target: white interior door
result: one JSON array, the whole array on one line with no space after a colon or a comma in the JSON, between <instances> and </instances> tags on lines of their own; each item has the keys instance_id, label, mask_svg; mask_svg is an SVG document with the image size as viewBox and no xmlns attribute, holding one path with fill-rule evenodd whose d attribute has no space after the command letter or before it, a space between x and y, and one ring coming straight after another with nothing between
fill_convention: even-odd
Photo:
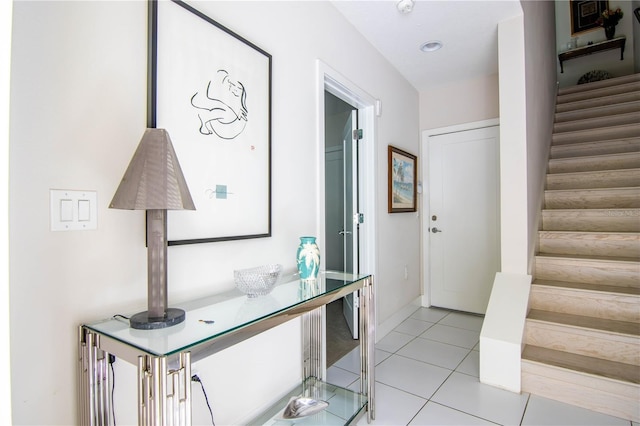
<instances>
[{"instance_id":1,"label":"white interior door","mask_svg":"<svg viewBox=\"0 0 640 426\"><path fill-rule=\"evenodd\" d=\"M340 108L346 108L330 116L331 139L325 142L325 264L327 269L354 273L358 273L359 247L359 224L354 220L358 207L358 144L353 138L353 132L357 127L357 110L346 103L342 103ZM354 339L358 339L359 323L358 298L351 294L343 298L342 313Z\"/></svg>"},{"instance_id":2,"label":"white interior door","mask_svg":"<svg viewBox=\"0 0 640 426\"><path fill-rule=\"evenodd\" d=\"M428 142L429 156L429 188L430 194L429 231L431 304L434 306L485 314L494 277L500 266L499 203L499 128L494 126L485 128L465 131L430 137Z\"/></svg>"},{"instance_id":3,"label":"white interior door","mask_svg":"<svg viewBox=\"0 0 640 426\"><path fill-rule=\"evenodd\" d=\"M353 138L354 132L357 128L357 111L353 110L344 128L343 135L343 150L345 158L343 172L344 184L343 245L345 272L358 273L358 259L359 245L358 224L355 215L358 210L358 141ZM358 338L359 327L358 322L359 315L357 301L357 292L346 296L343 300L343 314L354 339Z\"/></svg>"}]
</instances>

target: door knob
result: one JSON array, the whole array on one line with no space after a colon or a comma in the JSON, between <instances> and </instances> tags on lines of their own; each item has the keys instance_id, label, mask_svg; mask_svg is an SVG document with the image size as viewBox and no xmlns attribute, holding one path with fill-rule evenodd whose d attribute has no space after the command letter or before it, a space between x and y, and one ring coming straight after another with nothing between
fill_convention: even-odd
<instances>
[{"instance_id":1,"label":"door knob","mask_svg":"<svg viewBox=\"0 0 640 426\"><path fill-rule=\"evenodd\" d=\"M341 235L352 234L352 232L351 231L347 231L341 230L343 231L339 231L340 236Z\"/></svg>"},{"instance_id":2,"label":"door knob","mask_svg":"<svg viewBox=\"0 0 640 426\"><path fill-rule=\"evenodd\" d=\"M435 227L432 227L431 232L434 233L442 232L442 231Z\"/></svg>"}]
</instances>

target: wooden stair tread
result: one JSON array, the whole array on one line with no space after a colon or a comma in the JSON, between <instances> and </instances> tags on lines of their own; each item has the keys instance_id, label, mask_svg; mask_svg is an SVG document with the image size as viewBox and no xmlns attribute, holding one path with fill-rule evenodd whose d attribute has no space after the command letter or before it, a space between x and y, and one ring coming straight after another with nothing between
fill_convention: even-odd
<instances>
[{"instance_id":1,"label":"wooden stair tread","mask_svg":"<svg viewBox=\"0 0 640 426\"><path fill-rule=\"evenodd\" d=\"M594 159L592 160L602 160L612 158L619 158L636 157L640 152L640 148L639 150L626 152L606 154L598 154L592 155L571 157L553 158L549 160L551 163L583 161ZM558 147L570 147L570 143L566 145L561 145Z\"/></svg>"},{"instance_id":2,"label":"wooden stair tread","mask_svg":"<svg viewBox=\"0 0 640 426\"><path fill-rule=\"evenodd\" d=\"M555 113L560 113L595 107L636 101L640 99L640 92L636 91L632 91L627 93L621 93L598 97L592 99L574 100L570 102L556 103Z\"/></svg>"},{"instance_id":3,"label":"wooden stair tread","mask_svg":"<svg viewBox=\"0 0 640 426\"><path fill-rule=\"evenodd\" d=\"M589 90L580 91L572 93L566 93L558 95L556 104L558 105L585 100L596 100L600 98L611 96L618 94L625 94L640 91L640 82L634 81L629 82L622 82L622 83L610 86L598 88L592 88Z\"/></svg>"},{"instance_id":4,"label":"wooden stair tread","mask_svg":"<svg viewBox=\"0 0 640 426\"><path fill-rule=\"evenodd\" d=\"M601 175L605 175L613 173L617 173L632 174L632 175L637 174L640 180L640 168L628 168L626 169L617 169L597 170L566 172L548 173L547 176L575 176L579 177L582 176ZM584 158L586 157L567 157L573 159Z\"/></svg>"},{"instance_id":5,"label":"wooden stair tread","mask_svg":"<svg viewBox=\"0 0 640 426\"><path fill-rule=\"evenodd\" d=\"M535 279L532 284L534 286L543 286L559 288L567 288L571 289L598 292L618 294L636 295L640 296L640 287L629 287L598 284L574 282L543 280Z\"/></svg>"},{"instance_id":6,"label":"wooden stair tread","mask_svg":"<svg viewBox=\"0 0 640 426\"><path fill-rule=\"evenodd\" d=\"M591 90L600 88L613 86L630 82L640 81L640 73L635 73L618 77L586 83L585 84L569 86L558 89L558 95L560 96L572 93L581 92L587 92Z\"/></svg>"},{"instance_id":7,"label":"wooden stair tread","mask_svg":"<svg viewBox=\"0 0 640 426\"><path fill-rule=\"evenodd\" d=\"M631 138L626 138L614 139L591 142L582 142L571 144L557 145L551 146L551 159L608 154L626 152L640 152L640 137L633 137Z\"/></svg>"},{"instance_id":8,"label":"wooden stair tread","mask_svg":"<svg viewBox=\"0 0 640 426\"><path fill-rule=\"evenodd\" d=\"M550 253L538 253L535 258L558 258L576 260L581 260L609 262L630 263L636 263L640 265L640 259L633 257L606 256L588 255L560 254Z\"/></svg>"},{"instance_id":9,"label":"wooden stair tread","mask_svg":"<svg viewBox=\"0 0 640 426\"><path fill-rule=\"evenodd\" d=\"M632 124L623 124L606 127L602 127L595 129L577 130L558 133L554 133L552 136L552 145L558 145L594 141L602 139L621 138L628 138L640 135L640 123L634 123Z\"/></svg>"},{"instance_id":10,"label":"wooden stair tread","mask_svg":"<svg viewBox=\"0 0 640 426\"><path fill-rule=\"evenodd\" d=\"M596 117L577 118L569 121L556 122L554 125L554 134L558 134L567 132L592 129L594 130L618 125L631 124L640 121L640 111L631 111L629 112L621 112L614 114Z\"/></svg>"},{"instance_id":11,"label":"wooden stair tread","mask_svg":"<svg viewBox=\"0 0 640 426\"><path fill-rule=\"evenodd\" d=\"M534 362L551 365L562 368L608 378L638 385L640 384L640 367L628 364L580 355L530 345L526 345L522 354L522 359Z\"/></svg>"},{"instance_id":12,"label":"wooden stair tread","mask_svg":"<svg viewBox=\"0 0 640 426\"><path fill-rule=\"evenodd\" d=\"M527 316L527 320L533 320L559 324L573 327L603 331L613 333L640 337L640 324L631 322L606 319L556 312L533 309L532 308Z\"/></svg>"},{"instance_id":13,"label":"wooden stair tread","mask_svg":"<svg viewBox=\"0 0 640 426\"><path fill-rule=\"evenodd\" d=\"M559 112L555 113L555 117L554 124L568 123L574 121L580 121L591 117L596 118L606 117L617 114L621 112L624 113L634 111L640 111L640 101L629 101L615 104L591 107L573 111Z\"/></svg>"},{"instance_id":14,"label":"wooden stair tread","mask_svg":"<svg viewBox=\"0 0 640 426\"><path fill-rule=\"evenodd\" d=\"M633 237L640 238L640 232L620 232L616 231L612 232L601 231L603 232L595 231L559 231L551 230L547 231L543 230L539 230L539 234L560 235L565 234L569 235L574 234L577 236L584 235L595 235L593 236L603 235L615 237L617 236L622 237Z\"/></svg>"}]
</instances>

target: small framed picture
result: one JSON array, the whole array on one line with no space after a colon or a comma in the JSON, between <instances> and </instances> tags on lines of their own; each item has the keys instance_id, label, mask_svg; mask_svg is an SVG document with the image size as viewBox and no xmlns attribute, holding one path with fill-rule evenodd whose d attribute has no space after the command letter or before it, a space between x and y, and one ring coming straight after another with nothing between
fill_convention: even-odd
<instances>
[{"instance_id":1,"label":"small framed picture","mask_svg":"<svg viewBox=\"0 0 640 426\"><path fill-rule=\"evenodd\" d=\"M597 21L604 11L608 9L608 1L582 0L570 0L571 28L571 35L572 35L598 28L599 26Z\"/></svg>"},{"instance_id":2,"label":"small framed picture","mask_svg":"<svg viewBox=\"0 0 640 426\"><path fill-rule=\"evenodd\" d=\"M416 212L417 176L417 157L407 152L395 147L389 145L388 150L388 213L411 212Z\"/></svg>"}]
</instances>

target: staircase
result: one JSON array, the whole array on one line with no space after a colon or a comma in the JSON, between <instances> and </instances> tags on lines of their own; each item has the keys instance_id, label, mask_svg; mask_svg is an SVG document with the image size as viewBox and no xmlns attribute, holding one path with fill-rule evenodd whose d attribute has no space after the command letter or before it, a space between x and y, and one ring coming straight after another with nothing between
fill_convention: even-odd
<instances>
[{"instance_id":1,"label":"staircase","mask_svg":"<svg viewBox=\"0 0 640 426\"><path fill-rule=\"evenodd\" d=\"M561 89L557 99L554 131L547 177L541 230L525 331L525 345L522 355L522 391L586 408L640 423L640 74L627 76Z\"/></svg>"}]
</instances>

